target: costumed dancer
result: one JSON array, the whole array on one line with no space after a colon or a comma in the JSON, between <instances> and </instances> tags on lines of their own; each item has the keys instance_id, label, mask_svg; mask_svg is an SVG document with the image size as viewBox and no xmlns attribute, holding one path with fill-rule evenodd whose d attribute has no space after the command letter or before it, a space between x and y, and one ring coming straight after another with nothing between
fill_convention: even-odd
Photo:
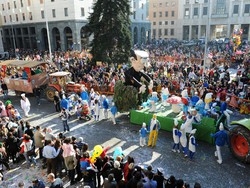
<instances>
[{"instance_id":1,"label":"costumed dancer","mask_svg":"<svg viewBox=\"0 0 250 188\"><path fill-rule=\"evenodd\" d=\"M115 117L118 111L116 105L115 107L115 103L113 101L112 106L110 109L111 115L111 119L114 125L116 125L116 121Z\"/></svg>"},{"instance_id":2,"label":"costumed dancer","mask_svg":"<svg viewBox=\"0 0 250 188\"><path fill-rule=\"evenodd\" d=\"M190 160L192 160L194 155L196 151L196 146L198 146L198 143L197 145L196 140L194 134L196 133L197 129L193 129L190 133L189 138L189 154Z\"/></svg>"},{"instance_id":3,"label":"costumed dancer","mask_svg":"<svg viewBox=\"0 0 250 188\"><path fill-rule=\"evenodd\" d=\"M215 138L216 151L215 152L215 157L219 157L218 158L217 162L220 164L222 164L221 147L223 147L226 143L228 146L229 142L228 139L228 135L224 129L223 123L220 123L219 130L219 131L214 134L211 134L212 137Z\"/></svg>"},{"instance_id":4,"label":"costumed dancer","mask_svg":"<svg viewBox=\"0 0 250 188\"><path fill-rule=\"evenodd\" d=\"M229 127L230 123L230 114L234 113L230 110L228 108L227 110L227 105L228 107L227 102L229 102L227 98L227 101L221 103L220 109L221 113L225 115L227 120L227 124Z\"/></svg>"},{"instance_id":5,"label":"costumed dancer","mask_svg":"<svg viewBox=\"0 0 250 188\"><path fill-rule=\"evenodd\" d=\"M25 93L22 93L21 96L21 100L20 101L22 110L23 109L25 117L29 117L30 105L31 107L29 99L25 96Z\"/></svg>"},{"instance_id":6,"label":"costumed dancer","mask_svg":"<svg viewBox=\"0 0 250 188\"><path fill-rule=\"evenodd\" d=\"M94 110L95 102L95 98L96 94L93 88L91 88L90 93L90 103L89 107L90 105L91 114L94 115Z\"/></svg>"},{"instance_id":7,"label":"costumed dancer","mask_svg":"<svg viewBox=\"0 0 250 188\"><path fill-rule=\"evenodd\" d=\"M104 95L102 95L103 100L102 104L104 117L106 119L108 119L108 115L109 103L107 97Z\"/></svg>"},{"instance_id":8,"label":"costumed dancer","mask_svg":"<svg viewBox=\"0 0 250 188\"><path fill-rule=\"evenodd\" d=\"M184 152L184 157L187 157L188 155L187 149L188 151L187 146L187 138L185 129L185 125L183 123L180 128L180 141L182 148L183 154Z\"/></svg>"},{"instance_id":9,"label":"costumed dancer","mask_svg":"<svg viewBox=\"0 0 250 188\"><path fill-rule=\"evenodd\" d=\"M194 121L198 123L199 121L200 123L200 117L196 110L195 109L191 109L189 113L188 111L188 116L187 114L186 119L184 123L185 131L187 133L191 133L192 129L192 125Z\"/></svg>"},{"instance_id":10,"label":"costumed dancer","mask_svg":"<svg viewBox=\"0 0 250 188\"><path fill-rule=\"evenodd\" d=\"M151 147L155 147L157 139L158 139L158 130L159 132L161 125L160 127L160 123L157 119L157 115L155 113L150 121L149 128L150 133L149 134L148 147L153 146Z\"/></svg>"},{"instance_id":11,"label":"costumed dancer","mask_svg":"<svg viewBox=\"0 0 250 188\"><path fill-rule=\"evenodd\" d=\"M181 134L179 130L178 129L178 121L175 117L174 120L174 125L172 133L173 131L173 138L174 144L172 148L172 151L174 152L178 151L176 152L180 153L179 147L180 139L180 134Z\"/></svg>"},{"instance_id":12,"label":"costumed dancer","mask_svg":"<svg viewBox=\"0 0 250 188\"><path fill-rule=\"evenodd\" d=\"M156 112L156 104L158 101L159 100L157 96L157 92L152 92L152 95L149 100L150 100L151 107L149 111L152 112Z\"/></svg>"},{"instance_id":13,"label":"costumed dancer","mask_svg":"<svg viewBox=\"0 0 250 188\"><path fill-rule=\"evenodd\" d=\"M89 101L89 97L88 92L87 92L85 87L84 86L82 87L81 88L80 98L83 100Z\"/></svg>"},{"instance_id":14,"label":"costumed dancer","mask_svg":"<svg viewBox=\"0 0 250 188\"><path fill-rule=\"evenodd\" d=\"M199 100L200 99L198 95L198 92L195 92L193 96L192 96L190 100L191 100L191 104L193 108Z\"/></svg>"},{"instance_id":15,"label":"costumed dancer","mask_svg":"<svg viewBox=\"0 0 250 188\"><path fill-rule=\"evenodd\" d=\"M68 112L69 110L69 100L65 98L67 97L63 94L62 96L62 100L60 102L60 106L62 110L63 108L67 110Z\"/></svg>"},{"instance_id":16,"label":"costumed dancer","mask_svg":"<svg viewBox=\"0 0 250 188\"><path fill-rule=\"evenodd\" d=\"M205 110L209 110L210 108L210 104L212 101L212 99L213 93L206 93L204 101L205 103Z\"/></svg>"},{"instance_id":17,"label":"costumed dancer","mask_svg":"<svg viewBox=\"0 0 250 188\"><path fill-rule=\"evenodd\" d=\"M146 145L146 140L147 134L148 132L146 127L146 123L143 122L142 127L139 131L140 135L140 146L142 147Z\"/></svg>"}]
</instances>

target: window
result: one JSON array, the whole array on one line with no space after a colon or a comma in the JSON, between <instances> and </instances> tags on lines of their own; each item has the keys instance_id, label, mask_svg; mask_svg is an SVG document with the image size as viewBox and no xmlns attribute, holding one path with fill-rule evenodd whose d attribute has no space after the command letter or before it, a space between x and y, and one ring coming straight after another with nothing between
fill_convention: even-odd
<instances>
[{"instance_id":1,"label":"window","mask_svg":"<svg viewBox=\"0 0 250 188\"><path fill-rule=\"evenodd\" d=\"M31 4L30 0L28 0L28 6L31 6Z\"/></svg>"},{"instance_id":2,"label":"window","mask_svg":"<svg viewBox=\"0 0 250 188\"><path fill-rule=\"evenodd\" d=\"M195 3L199 3L199 0L195 0Z\"/></svg>"},{"instance_id":3,"label":"window","mask_svg":"<svg viewBox=\"0 0 250 188\"><path fill-rule=\"evenodd\" d=\"M162 7L162 3L159 3L159 7Z\"/></svg>"},{"instance_id":4,"label":"window","mask_svg":"<svg viewBox=\"0 0 250 188\"><path fill-rule=\"evenodd\" d=\"M136 11L133 11L133 19L136 19Z\"/></svg>"},{"instance_id":5,"label":"window","mask_svg":"<svg viewBox=\"0 0 250 188\"><path fill-rule=\"evenodd\" d=\"M165 17L168 17L168 11L165 12Z\"/></svg>"},{"instance_id":6,"label":"window","mask_svg":"<svg viewBox=\"0 0 250 188\"><path fill-rule=\"evenodd\" d=\"M40 4L43 4L43 0L40 0Z\"/></svg>"},{"instance_id":7,"label":"window","mask_svg":"<svg viewBox=\"0 0 250 188\"><path fill-rule=\"evenodd\" d=\"M185 8L185 11L184 16L189 16L189 8Z\"/></svg>"},{"instance_id":8,"label":"window","mask_svg":"<svg viewBox=\"0 0 250 188\"><path fill-rule=\"evenodd\" d=\"M2 5L2 11L4 11L5 10L4 5L3 3Z\"/></svg>"},{"instance_id":9,"label":"window","mask_svg":"<svg viewBox=\"0 0 250 188\"><path fill-rule=\"evenodd\" d=\"M64 8L64 14L66 18L68 15L68 8Z\"/></svg>"},{"instance_id":10,"label":"window","mask_svg":"<svg viewBox=\"0 0 250 188\"><path fill-rule=\"evenodd\" d=\"M171 13L172 17L176 16L175 15L175 12L173 10Z\"/></svg>"},{"instance_id":11,"label":"window","mask_svg":"<svg viewBox=\"0 0 250 188\"><path fill-rule=\"evenodd\" d=\"M174 25L174 21L171 21L171 25Z\"/></svg>"},{"instance_id":12,"label":"window","mask_svg":"<svg viewBox=\"0 0 250 188\"><path fill-rule=\"evenodd\" d=\"M144 3L142 3L141 8L144 9Z\"/></svg>"},{"instance_id":13,"label":"window","mask_svg":"<svg viewBox=\"0 0 250 188\"><path fill-rule=\"evenodd\" d=\"M176 3L174 1L170 4L173 6L175 6Z\"/></svg>"},{"instance_id":14,"label":"window","mask_svg":"<svg viewBox=\"0 0 250 188\"><path fill-rule=\"evenodd\" d=\"M43 9L41 12L41 18L44 19L45 18L44 11Z\"/></svg>"},{"instance_id":15,"label":"window","mask_svg":"<svg viewBox=\"0 0 250 188\"><path fill-rule=\"evenodd\" d=\"M170 35L173 36L174 34L174 29L171 29L170 31Z\"/></svg>"},{"instance_id":16,"label":"window","mask_svg":"<svg viewBox=\"0 0 250 188\"><path fill-rule=\"evenodd\" d=\"M141 15L141 20L144 20L144 14Z\"/></svg>"},{"instance_id":17,"label":"window","mask_svg":"<svg viewBox=\"0 0 250 188\"><path fill-rule=\"evenodd\" d=\"M208 7L203 7L203 15L207 15L208 13Z\"/></svg>"},{"instance_id":18,"label":"window","mask_svg":"<svg viewBox=\"0 0 250 188\"><path fill-rule=\"evenodd\" d=\"M156 15L156 12L153 12L153 16L155 19Z\"/></svg>"},{"instance_id":19,"label":"window","mask_svg":"<svg viewBox=\"0 0 250 188\"><path fill-rule=\"evenodd\" d=\"M156 22L153 22L153 25L156 25Z\"/></svg>"},{"instance_id":20,"label":"window","mask_svg":"<svg viewBox=\"0 0 250 188\"><path fill-rule=\"evenodd\" d=\"M23 7L23 0L20 0L21 7Z\"/></svg>"},{"instance_id":21,"label":"window","mask_svg":"<svg viewBox=\"0 0 250 188\"><path fill-rule=\"evenodd\" d=\"M153 3L153 7L156 8L157 7L156 3Z\"/></svg>"},{"instance_id":22,"label":"window","mask_svg":"<svg viewBox=\"0 0 250 188\"><path fill-rule=\"evenodd\" d=\"M133 8L136 9L136 1L134 1L133 4Z\"/></svg>"},{"instance_id":23,"label":"window","mask_svg":"<svg viewBox=\"0 0 250 188\"><path fill-rule=\"evenodd\" d=\"M244 13L250 13L250 4L245 4L245 8Z\"/></svg>"},{"instance_id":24,"label":"window","mask_svg":"<svg viewBox=\"0 0 250 188\"><path fill-rule=\"evenodd\" d=\"M204 3L208 3L208 0L204 0Z\"/></svg>"},{"instance_id":25,"label":"window","mask_svg":"<svg viewBox=\"0 0 250 188\"><path fill-rule=\"evenodd\" d=\"M239 9L239 5L234 5L233 10L233 14L238 14Z\"/></svg>"},{"instance_id":26,"label":"window","mask_svg":"<svg viewBox=\"0 0 250 188\"><path fill-rule=\"evenodd\" d=\"M164 29L164 35L168 35L168 29Z\"/></svg>"},{"instance_id":27,"label":"window","mask_svg":"<svg viewBox=\"0 0 250 188\"><path fill-rule=\"evenodd\" d=\"M25 21L25 13L22 13L23 21Z\"/></svg>"},{"instance_id":28,"label":"window","mask_svg":"<svg viewBox=\"0 0 250 188\"><path fill-rule=\"evenodd\" d=\"M153 29L153 37L157 36L156 35L156 29Z\"/></svg>"},{"instance_id":29,"label":"window","mask_svg":"<svg viewBox=\"0 0 250 188\"><path fill-rule=\"evenodd\" d=\"M170 6L169 5L168 1L167 3L166 1L166 7Z\"/></svg>"},{"instance_id":30,"label":"window","mask_svg":"<svg viewBox=\"0 0 250 188\"><path fill-rule=\"evenodd\" d=\"M8 8L10 11L10 3L8 3Z\"/></svg>"},{"instance_id":31,"label":"window","mask_svg":"<svg viewBox=\"0 0 250 188\"><path fill-rule=\"evenodd\" d=\"M56 10L54 9L52 9L52 17L55 18L56 16Z\"/></svg>"},{"instance_id":32,"label":"window","mask_svg":"<svg viewBox=\"0 0 250 188\"><path fill-rule=\"evenodd\" d=\"M186 0L186 4L189 4L189 0Z\"/></svg>"},{"instance_id":33,"label":"window","mask_svg":"<svg viewBox=\"0 0 250 188\"><path fill-rule=\"evenodd\" d=\"M162 36L162 29L158 29L158 35L159 37Z\"/></svg>"},{"instance_id":34,"label":"window","mask_svg":"<svg viewBox=\"0 0 250 188\"><path fill-rule=\"evenodd\" d=\"M51 0L51 2L54 2L56 0Z\"/></svg>"},{"instance_id":35,"label":"window","mask_svg":"<svg viewBox=\"0 0 250 188\"><path fill-rule=\"evenodd\" d=\"M4 23L6 23L6 16L4 16Z\"/></svg>"},{"instance_id":36,"label":"window","mask_svg":"<svg viewBox=\"0 0 250 188\"><path fill-rule=\"evenodd\" d=\"M12 17L13 16L9 15L10 22L12 22Z\"/></svg>"},{"instance_id":37,"label":"window","mask_svg":"<svg viewBox=\"0 0 250 188\"><path fill-rule=\"evenodd\" d=\"M163 22L159 21L159 25L162 25L162 23Z\"/></svg>"},{"instance_id":38,"label":"window","mask_svg":"<svg viewBox=\"0 0 250 188\"><path fill-rule=\"evenodd\" d=\"M224 14L225 12L226 7L226 3L225 0L217 0L216 13L219 14Z\"/></svg>"},{"instance_id":39,"label":"window","mask_svg":"<svg viewBox=\"0 0 250 188\"><path fill-rule=\"evenodd\" d=\"M19 21L18 16L18 14L14 15L16 16L16 22L18 22Z\"/></svg>"},{"instance_id":40,"label":"window","mask_svg":"<svg viewBox=\"0 0 250 188\"><path fill-rule=\"evenodd\" d=\"M84 17L85 15L85 13L84 8L81 8L81 16Z\"/></svg>"},{"instance_id":41,"label":"window","mask_svg":"<svg viewBox=\"0 0 250 188\"><path fill-rule=\"evenodd\" d=\"M18 8L16 6L16 1L12 2L14 3L14 8Z\"/></svg>"},{"instance_id":42,"label":"window","mask_svg":"<svg viewBox=\"0 0 250 188\"><path fill-rule=\"evenodd\" d=\"M33 20L32 13L33 12L29 12L29 19L32 20Z\"/></svg>"},{"instance_id":43,"label":"window","mask_svg":"<svg viewBox=\"0 0 250 188\"><path fill-rule=\"evenodd\" d=\"M198 7L195 7L194 10L194 16L198 16Z\"/></svg>"},{"instance_id":44,"label":"window","mask_svg":"<svg viewBox=\"0 0 250 188\"><path fill-rule=\"evenodd\" d=\"M159 17L162 17L162 12L159 12Z\"/></svg>"},{"instance_id":45,"label":"window","mask_svg":"<svg viewBox=\"0 0 250 188\"><path fill-rule=\"evenodd\" d=\"M168 21L165 21L165 25L168 25Z\"/></svg>"}]
</instances>

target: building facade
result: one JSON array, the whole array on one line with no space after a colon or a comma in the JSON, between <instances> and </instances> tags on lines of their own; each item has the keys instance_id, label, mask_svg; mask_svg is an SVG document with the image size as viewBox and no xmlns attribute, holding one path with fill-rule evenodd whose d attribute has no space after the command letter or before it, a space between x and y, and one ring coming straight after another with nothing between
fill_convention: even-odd
<instances>
[{"instance_id":1,"label":"building facade","mask_svg":"<svg viewBox=\"0 0 250 188\"><path fill-rule=\"evenodd\" d=\"M189 40L202 38L206 38L210 40L221 38L230 38L234 30L241 29L243 30L242 38L245 39L250 40L249 26L250 14L250 0L178 0L151 0L149 6L149 17L152 24L151 31L152 29L151 37L154 38L159 39L176 38L180 40Z\"/></svg>"},{"instance_id":2,"label":"building facade","mask_svg":"<svg viewBox=\"0 0 250 188\"><path fill-rule=\"evenodd\" d=\"M179 6L182 2L179 5L179 0L150 0L149 7L149 19L151 23L151 38L154 39L164 39L179 38L180 32L178 15L179 13Z\"/></svg>"},{"instance_id":3,"label":"building facade","mask_svg":"<svg viewBox=\"0 0 250 188\"><path fill-rule=\"evenodd\" d=\"M20 48L29 49L48 50L49 48L53 51L60 50L78 50L80 51L88 46L90 38L84 38L84 26L87 24L89 15L92 11L93 4L97 0L35 0L37 1L29 0L0 0L0 8L1 12L0 16L1 20L1 25L0 30L2 37L3 46L5 50ZM131 28L133 43L143 43L149 40L150 23L147 19L147 0L131 0L131 6L134 12L131 16L132 23Z\"/></svg>"}]
</instances>

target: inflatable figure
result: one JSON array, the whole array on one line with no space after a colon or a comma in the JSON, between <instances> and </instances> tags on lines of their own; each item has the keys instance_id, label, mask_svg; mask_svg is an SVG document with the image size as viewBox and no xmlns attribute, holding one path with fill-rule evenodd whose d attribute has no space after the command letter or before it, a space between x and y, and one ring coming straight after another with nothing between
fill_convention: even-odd
<instances>
[{"instance_id":1,"label":"inflatable figure","mask_svg":"<svg viewBox=\"0 0 250 188\"><path fill-rule=\"evenodd\" d=\"M207 93L205 96L205 109L208 110L210 109L210 104L212 101L212 99L213 93Z\"/></svg>"},{"instance_id":2,"label":"inflatable figure","mask_svg":"<svg viewBox=\"0 0 250 188\"><path fill-rule=\"evenodd\" d=\"M132 49L131 53L130 62L131 60L132 67L128 69L128 70L124 72L125 76L125 85L131 85L137 88L139 94L143 94L147 91L148 93L150 89L151 91L153 87L153 82L151 78L146 74L143 72L144 66L148 66L148 60L149 54L145 51L135 50L134 52ZM145 99L146 98L141 95L139 98L139 103L141 104Z\"/></svg>"},{"instance_id":3,"label":"inflatable figure","mask_svg":"<svg viewBox=\"0 0 250 188\"><path fill-rule=\"evenodd\" d=\"M97 157L98 157L102 154L103 150L103 147L100 145L96 145L93 150L92 155L90 159L90 161L93 165L96 161Z\"/></svg>"},{"instance_id":4,"label":"inflatable figure","mask_svg":"<svg viewBox=\"0 0 250 188\"><path fill-rule=\"evenodd\" d=\"M195 108L198 112L200 114L203 116L206 116L205 104L203 100L202 99L198 99L200 100L196 103Z\"/></svg>"},{"instance_id":5,"label":"inflatable figure","mask_svg":"<svg viewBox=\"0 0 250 188\"><path fill-rule=\"evenodd\" d=\"M151 112L155 112L156 110L156 103L157 103L159 99L157 95L157 92L152 92L152 95L149 100L150 100L151 107L149 111Z\"/></svg>"},{"instance_id":6,"label":"inflatable figure","mask_svg":"<svg viewBox=\"0 0 250 188\"><path fill-rule=\"evenodd\" d=\"M167 100L169 96L169 92L168 88L164 88L164 86L161 91L161 101L163 106L166 107L164 106L168 106L171 104L167 103Z\"/></svg>"},{"instance_id":7,"label":"inflatable figure","mask_svg":"<svg viewBox=\"0 0 250 188\"><path fill-rule=\"evenodd\" d=\"M118 158L116 157L120 157L123 158L124 154L122 149L119 145L119 147L116 147L113 154L113 159L115 160Z\"/></svg>"}]
</instances>

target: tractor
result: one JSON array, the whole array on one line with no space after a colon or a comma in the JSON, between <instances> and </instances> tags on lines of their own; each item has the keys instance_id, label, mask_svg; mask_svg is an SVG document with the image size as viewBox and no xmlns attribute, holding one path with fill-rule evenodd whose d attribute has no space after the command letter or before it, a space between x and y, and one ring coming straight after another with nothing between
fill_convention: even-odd
<instances>
[{"instance_id":1,"label":"tractor","mask_svg":"<svg viewBox=\"0 0 250 188\"><path fill-rule=\"evenodd\" d=\"M49 74L49 83L45 91L45 94L47 98L49 101L53 101L54 99L55 92L57 91L59 92L63 90L64 91L67 93L75 93L79 94L81 92L81 88L85 85L72 82L70 78L71 74L72 73L66 72L55 72L51 74Z\"/></svg>"},{"instance_id":2,"label":"tractor","mask_svg":"<svg viewBox=\"0 0 250 188\"><path fill-rule=\"evenodd\" d=\"M239 160L245 163L250 163L250 119L241 119L243 120L236 121L232 121L230 126L229 127L225 127L229 130L229 137L230 149L233 155Z\"/></svg>"}]
</instances>

